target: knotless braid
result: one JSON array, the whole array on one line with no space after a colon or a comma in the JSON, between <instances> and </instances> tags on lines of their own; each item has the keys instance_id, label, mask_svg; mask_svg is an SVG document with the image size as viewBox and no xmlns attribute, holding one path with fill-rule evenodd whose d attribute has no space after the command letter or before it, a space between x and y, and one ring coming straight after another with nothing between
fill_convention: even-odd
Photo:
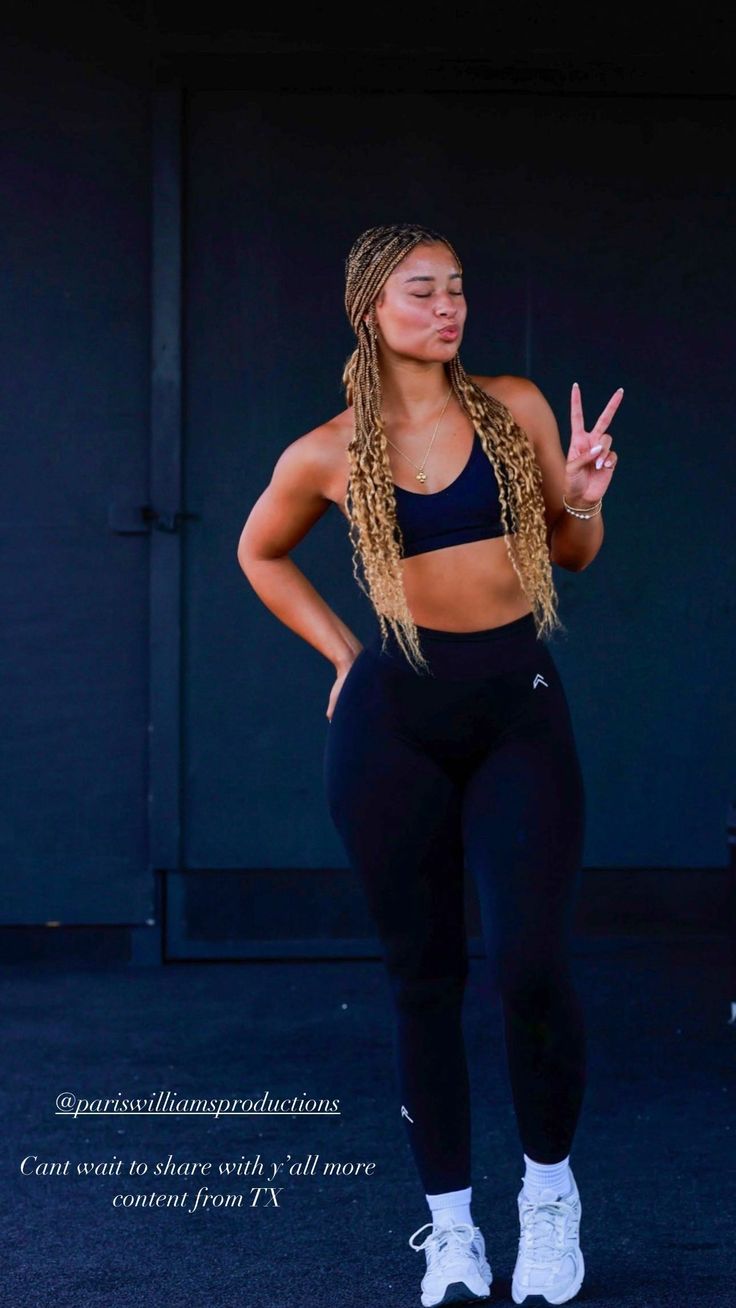
<instances>
[{"instance_id":1,"label":"knotless braid","mask_svg":"<svg viewBox=\"0 0 736 1308\"><path fill-rule=\"evenodd\" d=\"M402 224L370 228L355 241L346 261L345 306L358 343L345 365L343 377L347 404L354 408L354 436L348 447L349 475L346 501L354 578L376 610L384 646L391 628L401 650L417 670L429 671L406 599L401 566L403 540L396 513L396 501L387 439L381 414L381 385L377 342L372 313L373 304L390 273L416 245L443 242L463 270L456 252L447 238L424 226ZM526 433L517 424L508 408L472 381L456 354L445 369L456 397L472 421L496 476L508 555L533 611L539 637L564 627L557 614L557 601L547 543L541 471ZM358 573L361 562L367 586Z\"/></svg>"}]
</instances>

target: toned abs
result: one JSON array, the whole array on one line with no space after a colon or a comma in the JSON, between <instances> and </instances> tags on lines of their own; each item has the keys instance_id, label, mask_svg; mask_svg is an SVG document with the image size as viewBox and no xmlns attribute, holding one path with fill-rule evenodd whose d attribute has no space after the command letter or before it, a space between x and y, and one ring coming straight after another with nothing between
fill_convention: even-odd
<instances>
[{"instance_id":1,"label":"toned abs","mask_svg":"<svg viewBox=\"0 0 736 1308\"><path fill-rule=\"evenodd\" d=\"M497 537L433 550L404 559L401 564L408 606L414 620L419 625L445 630L466 631L486 629L512 621L532 611L509 556L505 538ZM471 419L457 407L449 424L441 466L437 456L434 461L433 478L428 467L427 491L415 490L411 466L397 451L388 447L393 481L413 493L435 493L451 483L462 470L472 432ZM345 508L349 470L347 448L354 435L352 411L348 409L324 426L334 454L330 461L330 471L325 493L349 521ZM390 436L415 463L420 464L426 447L414 450L401 432ZM500 386L494 389L495 398L508 403Z\"/></svg>"}]
</instances>

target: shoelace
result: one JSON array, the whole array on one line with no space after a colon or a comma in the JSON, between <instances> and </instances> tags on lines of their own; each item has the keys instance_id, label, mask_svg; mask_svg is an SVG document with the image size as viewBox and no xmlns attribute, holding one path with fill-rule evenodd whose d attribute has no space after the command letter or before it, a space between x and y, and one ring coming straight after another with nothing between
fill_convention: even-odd
<instances>
[{"instance_id":1,"label":"shoelace","mask_svg":"<svg viewBox=\"0 0 736 1308\"><path fill-rule=\"evenodd\" d=\"M574 1212L569 1205L567 1214L561 1205L561 1201L539 1203L524 1201L521 1211L522 1241L535 1262L542 1264L546 1262L554 1262L558 1260L564 1237L564 1221L569 1217L571 1221L571 1234L575 1229L575 1221Z\"/></svg>"},{"instance_id":2,"label":"shoelace","mask_svg":"<svg viewBox=\"0 0 736 1308\"><path fill-rule=\"evenodd\" d=\"M432 1266L436 1259L442 1258L443 1264L451 1264L467 1255L476 1233L474 1227L467 1223L455 1223L435 1230L434 1223L430 1222L422 1225L409 1239L410 1246L417 1251L426 1250L428 1267ZM414 1243L417 1236L428 1227L430 1228L429 1233L421 1243Z\"/></svg>"}]
</instances>

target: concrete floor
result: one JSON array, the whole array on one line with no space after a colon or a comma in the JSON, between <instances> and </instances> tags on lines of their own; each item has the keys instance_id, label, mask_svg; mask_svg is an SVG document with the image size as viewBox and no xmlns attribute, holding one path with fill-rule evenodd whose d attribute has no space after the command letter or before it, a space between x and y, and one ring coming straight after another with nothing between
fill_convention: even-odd
<instances>
[{"instance_id":1,"label":"concrete floor","mask_svg":"<svg viewBox=\"0 0 736 1308\"><path fill-rule=\"evenodd\" d=\"M1 966L3 1034L3 1225L0 1304L24 1308L334 1308L417 1305L425 1258L406 1243L428 1214L398 1113L394 1087L389 1002L380 962L173 964L139 969L38 963ZM734 1046L725 940L717 937L685 940L630 938L577 941L574 966L588 1018L589 1086L571 1158L582 1199L581 1243L586 1257L586 1278L576 1301L622 1308L709 1308L734 1303L736 1191L734 1185ZM492 1303L507 1302L519 1231L515 1200L524 1168L502 1052L500 1009L481 960L473 960L465 1012L474 1112L474 1217L484 1231L494 1275ZM146 1098L165 1092L196 1098L311 1096L341 1101L337 1117L56 1116L56 1096ZM218 1176L217 1163L258 1157L283 1162L278 1203L252 1206L251 1187L272 1177ZM176 1163L214 1163L209 1176L154 1176L154 1167L171 1156ZM177 1206L115 1207L115 1195L184 1195ZM328 1161L376 1164L371 1175L324 1176ZM205 1197L242 1195L241 1206L192 1205L201 1185ZM288 1175L287 1168L317 1154L315 1175ZM75 1174L83 1161L107 1165L107 1174ZM33 1157L45 1175L22 1176L21 1162ZM147 1175L130 1175L132 1161L148 1163ZM49 1162L67 1166L67 1174L49 1175Z\"/></svg>"}]
</instances>

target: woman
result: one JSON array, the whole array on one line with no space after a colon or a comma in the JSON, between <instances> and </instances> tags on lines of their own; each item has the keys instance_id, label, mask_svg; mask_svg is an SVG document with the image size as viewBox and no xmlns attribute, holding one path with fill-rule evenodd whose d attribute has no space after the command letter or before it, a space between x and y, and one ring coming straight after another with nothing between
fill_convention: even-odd
<instances>
[{"instance_id":1,"label":"woman","mask_svg":"<svg viewBox=\"0 0 736 1308\"><path fill-rule=\"evenodd\" d=\"M586 1080L583 1012L570 973L570 929L582 855L585 797L567 701L555 663L540 638L560 627L550 563L577 571L590 564L603 542L601 503L617 462L607 428L624 392L616 391L590 432L585 431L579 387L572 388L572 441L565 461L552 409L532 381L516 376L468 376L458 357L467 311L460 260L447 238L422 226L373 227L356 240L347 259L346 307L358 344L344 371L347 409L286 447L242 531L238 561L269 609L335 664L336 678L328 701L324 774L329 811L363 886L379 937L393 1005L400 1110L432 1218L409 1241L427 1255L420 1302L433 1305L488 1298L492 1277L483 1237L471 1216L469 1086L460 1015L468 968L463 910L463 870L468 867L477 885L485 944L501 998L506 1055L525 1168L517 1200L521 1230L511 1293L516 1304L533 1294L559 1305L578 1293L585 1269L579 1242L580 1196L569 1163ZM379 629L364 648L286 555L333 502L347 517L355 578L374 606Z\"/></svg>"}]
</instances>

